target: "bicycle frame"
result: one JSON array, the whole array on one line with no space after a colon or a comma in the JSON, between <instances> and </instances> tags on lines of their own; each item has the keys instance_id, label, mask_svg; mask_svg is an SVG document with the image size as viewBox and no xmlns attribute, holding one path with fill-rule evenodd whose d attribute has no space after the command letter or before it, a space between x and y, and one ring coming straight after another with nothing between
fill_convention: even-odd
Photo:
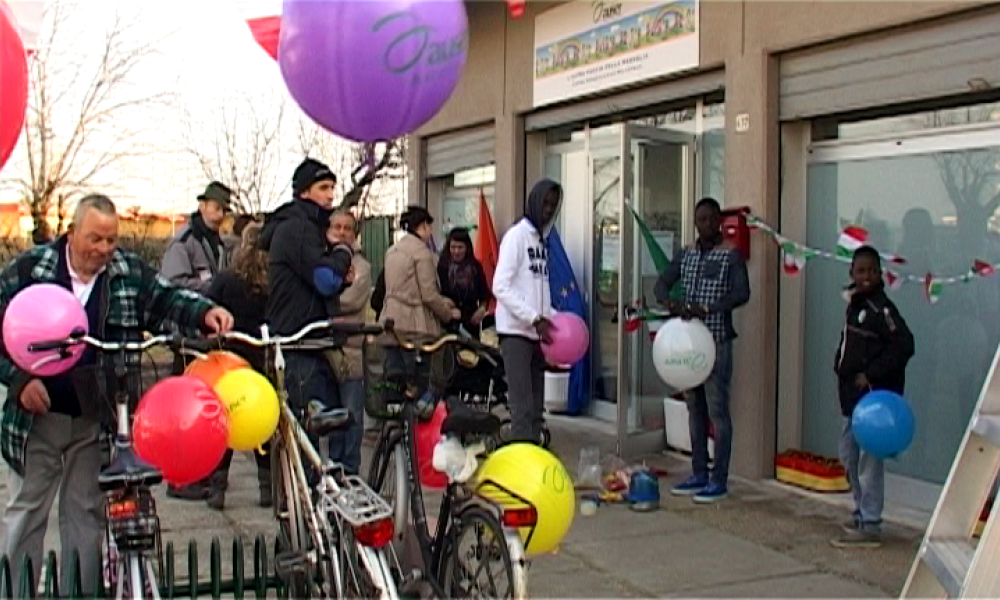
<instances>
[{"instance_id":1,"label":"bicycle frame","mask_svg":"<svg viewBox=\"0 0 1000 600\"><path fill-rule=\"evenodd\" d=\"M329 586L323 592L328 596L344 597L347 583L343 580L344 562L341 532L345 526L345 519L351 527L386 519L391 513L391 508L358 478L335 476L340 466L322 458L290 407L285 377L285 362L282 342L269 337L264 326L262 340L254 340L248 336L236 335L231 337L255 345L273 347L274 382L278 391L280 404L279 423L272 445L273 460L271 473L279 473L286 506L276 501L274 505L275 517L286 523L288 540L293 553L300 553L307 563L305 576L309 582L317 569L323 570L322 585ZM382 550L357 542L356 548L367 572L386 599L393 600L397 597L394 580ZM336 502L349 492L369 491L364 499L369 505L381 502L380 512L370 510L362 517L351 515L352 503L360 501L356 493L346 502ZM310 485L307 467L320 474L316 485ZM329 513L335 514L335 523L330 523ZM297 555L289 557L293 568ZM314 490L319 501L313 501ZM310 540L313 548L306 550ZM311 326L307 326L302 332L307 332Z\"/></svg>"},{"instance_id":2,"label":"bicycle frame","mask_svg":"<svg viewBox=\"0 0 1000 600\"><path fill-rule=\"evenodd\" d=\"M137 480L101 482L101 488L106 498L105 541L107 545L107 564L104 571L105 583L115 588L115 598L126 598L126 591L135 599L145 598L147 588L154 599L160 599L156 573L163 570L161 528L151 487L163 478L152 469ZM66 339L30 344L29 351L59 350L59 354L39 362L64 358L72 345L86 344L104 353L116 353L113 367L116 382L114 415L115 431L109 465L113 464L118 455L132 451L131 419L128 406L132 394L125 357L128 352L141 352L155 345L166 344L172 336L159 336L143 342L103 342L87 336L82 330L77 330ZM148 556L156 552L156 569Z\"/></svg>"}]
</instances>

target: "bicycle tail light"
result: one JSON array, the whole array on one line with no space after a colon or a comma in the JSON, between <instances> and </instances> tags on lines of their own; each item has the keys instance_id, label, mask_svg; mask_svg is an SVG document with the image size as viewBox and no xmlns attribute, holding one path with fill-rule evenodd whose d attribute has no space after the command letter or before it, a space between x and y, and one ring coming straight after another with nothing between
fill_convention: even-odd
<instances>
[{"instance_id":1,"label":"bicycle tail light","mask_svg":"<svg viewBox=\"0 0 1000 600\"><path fill-rule=\"evenodd\" d=\"M111 501L108 506L108 511L110 519L125 519L134 517L138 514L139 508L139 504L137 499L130 497Z\"/></svg>"},{"instance_id":2,"label":"bicycle tail light","mask_svg":"<svg viewBox=\"0 0 1000 600\"><path fill-rule=\"evenodd\" d=\"M357 541L362 545L367 547L378 548L384 547L392 540L394 533L394 524L392 518L385 518L353 527L354 534Z\"/></svg>"},{"instance_id":3,"label":"bicycle tail light","mask_svg":"<svg viewBox=\"0 0 1000 600\"><path fill-rule=\"evenodd\" d=\"M502 516L502 522L505 527L515 528L532 527L537 524L537 511L533 505L513 508L504 508Z\"/></svg>"}]
</instances>

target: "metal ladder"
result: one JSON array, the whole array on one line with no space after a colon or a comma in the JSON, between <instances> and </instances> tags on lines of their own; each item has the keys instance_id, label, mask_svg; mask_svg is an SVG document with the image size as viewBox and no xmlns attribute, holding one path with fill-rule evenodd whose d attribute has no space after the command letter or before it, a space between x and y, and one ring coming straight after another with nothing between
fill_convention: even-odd
<instances>
[{"instance_id":1,"label":"metal ladder","mask_svg":"<svg viewBox=\"0 0 1000 600\"><path fill-rule=\"evenodd\" d=\"M902 592L900 598L1000 598L1000 524L997 520L997 502L990 510L980 538L975 541L973 533L994 485L1000 465L1000 353L998 349L956 458Z\"/></svg>"}]
</instances>

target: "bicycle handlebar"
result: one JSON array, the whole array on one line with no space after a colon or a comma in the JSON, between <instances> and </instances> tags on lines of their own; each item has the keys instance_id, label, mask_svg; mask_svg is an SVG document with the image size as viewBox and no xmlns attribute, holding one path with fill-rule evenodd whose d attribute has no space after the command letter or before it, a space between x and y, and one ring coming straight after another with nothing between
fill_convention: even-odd
<instances>
[{"instance_id":1,"label":"bicycle handlebar","mask_svg":"<svg viewBox=\"0 0 1000 600\"><path fill-rule=\"evenodd\" d=\"M269 336L266 325L262 327L262 337L258 338L240 332L232 331L213 338L188 338L172 334L161 334L139 342L111 342L99 340L86 334L82 329L74 331L67 338L30 343L28 347L29 352L35 353L66 349L73 346L84 344L105 352L141 352L158 345L167 345L177 347L207 345L221 341L232 340L259 347L276 346L296 343L315 331L326 329L332 334L359 335L378 335L386 329L382 326L359 323L343 323L326 320L310 323L291 336ZM392 322L388 321L386 327L392 328Z\"/></svg>"},{"instance_id":2,"label":"bicycle handlebar","mask_svg":"<svg viewBox=\"0 0 1000 600\"><path fill-rule=\"evenodd\" d=\"M390 333L397 343L400 348L411 351L418 351L425 354L433 354L448 344L456 344L465 346L473 350L480 351L489 351L495 349L471 337L452 333L445 334L433 341L428 343L422 343L406 340L392 325L392 321L387 321L384 327L385 332Z\"/></svg>"}]
</instances>

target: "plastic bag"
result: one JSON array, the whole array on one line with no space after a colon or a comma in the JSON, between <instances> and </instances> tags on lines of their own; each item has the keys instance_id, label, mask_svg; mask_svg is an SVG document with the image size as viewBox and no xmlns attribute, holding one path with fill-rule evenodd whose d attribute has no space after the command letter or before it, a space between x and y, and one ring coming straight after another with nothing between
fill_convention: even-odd
<instances>
[{"instance_id":1,"label":"plastic bag","mask_svg":"<svg viewBox=\"0 0 1000 600\"><path fill-rule=\"evenodd\" d=\"M600 458L600 448L595 446L581 448L577 476L576 489L600 489L602 485L602 474Z\"/></svg>"}]
</instances>

